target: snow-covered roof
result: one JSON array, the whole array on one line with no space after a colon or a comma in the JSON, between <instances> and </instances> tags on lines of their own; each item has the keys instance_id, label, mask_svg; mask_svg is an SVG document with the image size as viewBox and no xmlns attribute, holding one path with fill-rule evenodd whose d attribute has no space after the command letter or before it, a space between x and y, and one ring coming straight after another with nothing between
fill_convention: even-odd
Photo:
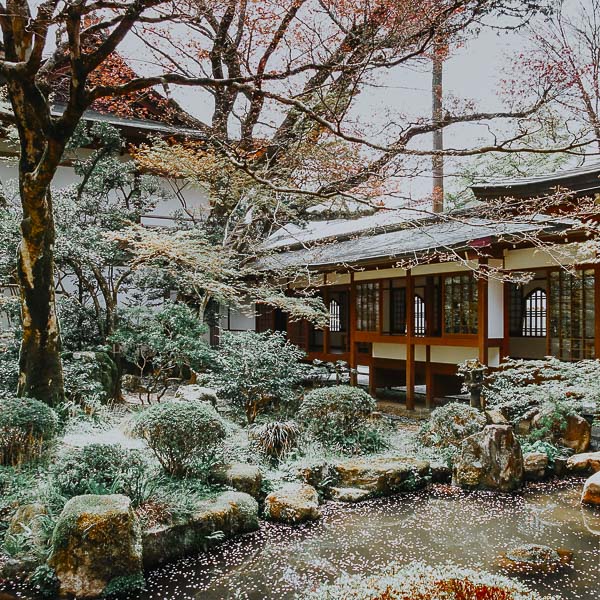
<instances>
[{"instance_id":1,"label":"snow-covered roof","mask_svg":"<svg viewBox=\"0 0 600 600\"><path fill-rule=\"evenodd\" d=\"M500 241L514 241L519 234L537 232L541 231L547 234L558 232L564 227L560 224L546 224L544 217L527 222L508 221L500 223L473 216L460 218L439 218L435 220L406 221L403 228L380 233L362 231L347 239L316 244L307 247L274 253L259 260L260 269L269 270L283 270L291 267L330 268L398 260L409 257L447 250L461 250L489 244Z\"/></svg>"},{"instance_id":2,"label":"snow-covered roof","mask_svg":"<svg viewBox=\"0 0 600 600\"><path fill-rule=\"evenodd\" d=\"M420 220L431 215L422 209L401 208L403 209L382 209L371 215L355 219L346 219L311 221L303 225L288 224L282 227L265 241L264 248L271 250L287 247L300 247L316 242L331 240L339 240L368 231L371 234L394 230L414 220Z\"/></svg>"},{"instance_id":3,"label":"snow-covered roof","mask_svg":"<svg viewBox=\"0 0 600 600\"><path fill-rule=\"evenodd\" d=\"M579 195L600 191L600 162L595 162L572 169L526 177L516 178L503 178L493 179L472 185L471 189L478 199L506 196L523 197L533 197L553 192L559 187L571 190Z\"/></svg>"}]
</instances>

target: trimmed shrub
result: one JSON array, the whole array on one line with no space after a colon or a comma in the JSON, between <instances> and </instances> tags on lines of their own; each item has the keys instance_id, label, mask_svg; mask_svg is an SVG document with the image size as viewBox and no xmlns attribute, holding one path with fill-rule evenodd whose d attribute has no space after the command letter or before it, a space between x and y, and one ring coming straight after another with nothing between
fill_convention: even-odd
<instances>
[{"instance_id":1,"label":"trimmed shrub","mask_svg":"<svg viewBox=\"0 0 600 600\"><path fill-rule=\"evenodd\" d=\"M300 432L298 424L294 421L271 421L256 427L251 430L250 436L256 445L260 452L271 459L278 460L282 458L292 450L297 444Z\"/></svg>"},{"instance_id":2,"label":"trimmed shrub","mask_svg":"<svg viewBox=\"0 0 600 600\"><path fill-rule=\"evenodd\" d=\"M305 353L296 346L287 341L282 333L267 332L263 333L246 332L237 333L224 332L220 338L220 344L215 357L215 371L208 379L207 383L216 389L219 398L227 399L238 408L243 409L248 423L253 423L258 415L270 406L281 404L289 404L296 396L295 392L302 380L306 369L300 362Z\"/></svg>"},{"instance_id":3,"label":"trimmed shrub","mask_svg":"<svg viewBox=\"0 0 600 600\"><path fill-rule=\"evenodd\" d=\"M80 449L71 449L61 456L52 469L53 481L58 491L67 498L85 494L106 494L121 493L128 496L136 507L146 501L151 494L152 488L148 462L139 450L126 449L118 444L91 444Z\"/></svg>"},{"instance_id":4,"label":"trimmed shrub","mask_svg":"<svg viewBox=\"0 0 600 600\"><path fill-rule=\"evenodd\" d=\"M52 439L56 432L58 422L56 414L48 405L35 399L10 397L12 398L0 398L0 464L14 466L40 458L46 443Z\"/></svg>"},{"instance_id":5,"label":"trimmed shrub","mask_svg":"<svg viewBox=\"0 0 600 600\"><path fill-rule=\"evenodd\" d=\"M205 460L217 451L221 446L226 434L224 422L213 407L209 404L177 401L170 401L154 405L140 413L137 418L133 430L134 435L145 440L166 472L175 476L183 476L189 469L195 460Z\"/></svg>"},{"instance_id":6,"label":"trimmed shrub","mask_svg":"<svg viewBox=\"0 0 600 600\"><path fill-rule=\"evenodd\" d=\"M406 567L391 564L381 573L373 575L343 575L333 583L321 586L317 591L308 593L301 597L305 600L372 600L376 599L453 600L542 600L542 596L520 583L513 581L506 577L451 565L432 567L419 563ZM545 600L552 600L546 596Z\"/></svg>"},{"instance_id":7,"label":"trimmed shrub","mask_svg":"<svg viewBox=\"0 0 600 600\"><path fill-rule=\"evenodd\" d=\"M429 420L421 429L419 436L422 443L427 446L442 448L455 447L459 446L463 439L480 431L486 426L486 420L485 415L475 408L465 404L454 402L438 408L433 411Z\"/></svg>"},{"instance_id":8,"label":"trimmed shrub","mask_svg":"<svg viewBox=\"0 0 600 600\"><path fill-rule=\"evenodd\" d=\"M298 418L314 438L327 447L338 447L343 450L353 452L368 451L376 451L384 446L383 438L378 430L368 424L367 420L376 407L376 402L370 395L360 388L342 385L316 389L307 393L299 409Z\"/></svg>"}]
</instances>

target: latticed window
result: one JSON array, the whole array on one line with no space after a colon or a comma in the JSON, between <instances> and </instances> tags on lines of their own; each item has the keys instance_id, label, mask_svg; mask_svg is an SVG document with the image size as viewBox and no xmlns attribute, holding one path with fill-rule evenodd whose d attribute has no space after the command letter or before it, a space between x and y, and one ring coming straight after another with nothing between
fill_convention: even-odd
<instances>
[{"instance_id":1,"label":"latticed window","mask_svg":"<svg viewBox=\"0 0 600 600\"><path fill-rule=\"evenodd\" d=\"M513 337L520 337L523 333L523 299L522 288L518 285L514 283L508 283L509 287L509 304L508 308L509 330L509 335Z\"/></svg>"},{"instance_id":2,"label":"latticed window","mask_svg":"<svg viewBox=\"0 0 600 600\"><path fill-rule=\"evenodd\" d=\"M594 357L595 323L595 277L592 268L571 273L562 270L550 273L550 342L552 355L564 360L576 360Z\"/></svg>"},{"instance_id":3,"label":"latticed window","mask_svg":"<svg viewBox=\"0 0 600 600\"><path fill-rule=\"evenodd\" d=\"M444 277L444 320L446 333L455 334L473 334L477 333L478 316L478 289L477 282L471 274L467 274L453 275Z\"/></svg>"},{"instance_id":4,"label":"latticed window","mask_svg":"<svg viewBox=\"0 0 600 600\"><path fill-rule=\"evenodd\" d=\"M362 331L377 331L379 320L379 283L376 282L356 284L356 308L357 330Z\"/></svg>"},{"instance_id":5,"label":"latticed window","mask_svg":"<svg viewBox=\"0 0 600 600\"><path fill-rule=\"evenodd\" d=\"M341 317L340 304L335 300L331 300L329 304L329 328L331 332L337 332L341 331Z\"/></svg>"},{"instance_id":6,"label":"latticed window","mask_svg":"<svg viewBox=\"0 0 600 600\"><path fill-rule=\"evenodd\" d=\"M426 308L424 299L420 295L416 294L414 297L414 331L415 335L425 335L426 331Z\"/></svg>"},{"instance_id":7,"label":"latticed window","mask_svg":"<svg viewBox=\"0 0 600 600\"><path fill-rule=\"evenodd\" d=\"M546 291L540 288L536 288L529 293L525 298L523 304L522 331L522 335L528 337L546 337L547 296Z\"/></svg>"},{"instance_id":8,"label":"latticed window","mask_svg":"<svg viewBox=\"0 0 600 600\"><path fill-rule=\"evenodd\" d=\"M390 291L390 323L391 333L400 333L402 334L406 332L406 292L405 288L392 288Z\"/></svg>"}]
</instances>

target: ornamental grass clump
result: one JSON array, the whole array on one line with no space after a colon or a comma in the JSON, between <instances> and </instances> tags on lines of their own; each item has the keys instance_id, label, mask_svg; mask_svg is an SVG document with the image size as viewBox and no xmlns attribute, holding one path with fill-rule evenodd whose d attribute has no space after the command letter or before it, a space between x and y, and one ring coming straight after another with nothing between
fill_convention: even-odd
<instances>
[{"instance_id":1,"label":"ornamental grass clump","mask_svg":"<svg viewBox=\"0 0 600 600\"><path fill-rule=\"evenodd\" d=\"M179 401L169 401L154 405L144 410L138 415L133 428L133 434L138 437L144 439L165 471L172 476L180 477L188 473L193 464L205 461L222 449L222 443L227 434L223 420L213 407L207 403L199 403Z\"/></svg>"},{"instance_id":2,"label":"ornamental grass clump","mask_svg":"<svg viewBox=\"0 0 600 600\"><path fill-rule=\"evenodd\" d=\"M370 395L360 388L342 385L316 389L307 393L299 409L298 418L310 435L327 448L338 448L345 452L355 453L364 452L373 452L381 449L386 445L382 433L368 421L376 407L376 402Z\"/></svg>"},{"instance_id":3,"label":"ornamental grass clump","mask_svg":"<svg viewBox=\"0 0 600 600\"><path fill-rule=\"evenodd\" d=\"M391 565L379 574L371 575L343 575L333 583L321 586L317 591L310 592L303 596L303 600L558 600L555 598L541 595L531 590L521 583L513 581L505 577L450 565L432 567L419 563L406 567Z\"/></svg>"},{"instance_id":4,"label":"ornamental grass clump","mask_svg":"<svg viewBox=\"0 0 600 600\"><path fill-rule=\"evenodd\" d=\"M41 458L47 443L53 439L57 431L58 420L55 411L44 403L34 399L9 397L10 398L0 398L0 465L9 466L14 466Z\"/></svg>"},{"instance_id":5,"label":"ornamental grass clump","mask_svg":"<svg viewBox=\"0 0 600 600\"><path fill-rule=\"evenodd\" d=\"M252 429L250 433L250 437L260 452L267 457L273 460L277 461L281 459L297 446L300 433L300 429L296 421L271 421L258 426Z\"/></svg>"}]
</instances>

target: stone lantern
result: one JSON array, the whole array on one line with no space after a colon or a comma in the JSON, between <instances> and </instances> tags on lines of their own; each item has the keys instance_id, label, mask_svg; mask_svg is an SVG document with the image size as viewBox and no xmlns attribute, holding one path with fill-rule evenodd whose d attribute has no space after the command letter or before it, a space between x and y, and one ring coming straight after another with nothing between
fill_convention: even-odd
<instances>
[{"instance_id":1,"label":"stone lantern","mask_svg":"<svg viewBox=\"0 0 600 600\"><path fill-rule=\"evenodd\" d=\"M461 372L464 378L464 383L466 388L470 394L470 406L482 410L484 409L483 402L481 395L486 370L486 366L481 363L476 359L473 359L465 362Z\"/></svg>"}]
</instances>

